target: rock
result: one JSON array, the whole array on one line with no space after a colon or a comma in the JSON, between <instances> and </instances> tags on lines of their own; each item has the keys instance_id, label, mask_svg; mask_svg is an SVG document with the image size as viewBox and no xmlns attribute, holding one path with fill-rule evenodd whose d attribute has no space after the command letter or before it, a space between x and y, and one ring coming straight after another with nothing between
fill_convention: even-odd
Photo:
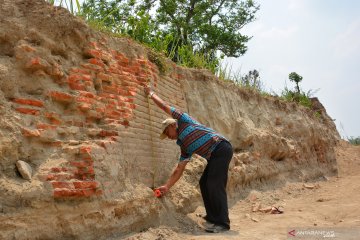
<instances>
[{"instance_id":1,"label":"rock","mask_svg":"<svg viewBox=\"0 0 360 240\"><path fill-rule=\"evenodd\" d=\"M251 220L255 222L259 222L259 219L255 218L256 217L251 217Z\"/></svg>"},{"instance_id":2,"label":"rock","mask_svg":"<svg viewBox=\"0 0 360 240\"><path fill-rule=\"evenodd\" d=\"M272 207L270 206L262 208L259 209L259 211L263 213L267 213L271 211L272 209Z\"/></svg>"},{"instance_id":3,"label":"rock","mask_svg":"<svg viewBox=\"0 0 360 240\"><path fill-rule=\"evenodd\" d=\"M303 186L308 189L313 189L316 187L314 185L310 184L308 184L304 183Z\"/></svg>"},{"instance_id":4,"label":"rock","mask_svg":"<svg viewBox=\"0 0 360 240\"><path fill-rule=\"evenodd\" d=\"M21 175L24 179L31 180L32 174L32 170L31 166L27 163L23 161L19 160L16 164L17 168L19 171Z\"/></svg>"},{"instance_id":5,"label":"rock","mask_svg":"<svg viewBox=\"0 0 360 240\"><path fill-rule=\"evenodd\" d=\"M261 203L255 203L252 208L252 212L256 212L260 210L259 209L261 208Z\"/></svg>"}]
</instances>

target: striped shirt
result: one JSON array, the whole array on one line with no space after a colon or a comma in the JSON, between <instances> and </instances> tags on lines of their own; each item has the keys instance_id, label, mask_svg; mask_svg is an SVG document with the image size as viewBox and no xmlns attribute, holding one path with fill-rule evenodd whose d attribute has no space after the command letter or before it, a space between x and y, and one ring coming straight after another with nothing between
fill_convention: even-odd
<instances>
[{"instance_id":1,"label":"striped shirt","mask_svg":"<svg viewBox=\"0 0 360 240\"><path fill-rule=\"evenodd\" d=\"M212 129L204 126L198 122L193 119L187 114L179 111L173 107L171 107L172 118L177 119L178 127L178 138L176 143L180 146L181 152L179 161L189 161L191 157L194 153L206 159L210 158L212 152L215 148L222 140L226 140L226 138L217 133Z\"/></svg>"}]
</instances>

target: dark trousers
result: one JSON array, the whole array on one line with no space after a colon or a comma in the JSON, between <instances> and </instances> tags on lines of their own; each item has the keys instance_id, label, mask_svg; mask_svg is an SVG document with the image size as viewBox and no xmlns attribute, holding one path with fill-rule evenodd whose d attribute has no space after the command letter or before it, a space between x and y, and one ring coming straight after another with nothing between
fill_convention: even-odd
<instances>
[{"instance_id":1,"label":"dark trousers","mask_svg":"<svg viewBox=\"0 0 360 240\"><path fill-rule=\"evenodd\" d=\"M230 229L230 222L228 210L226 187L227 183L228 175L229 164L231 160L233 153L232 147L230 143L226 141L221 141L213 151L206 167L200 179L200 187L203 200L206 211L206 220L212 223L224 226Z\"/></svg>"}]
</instances>

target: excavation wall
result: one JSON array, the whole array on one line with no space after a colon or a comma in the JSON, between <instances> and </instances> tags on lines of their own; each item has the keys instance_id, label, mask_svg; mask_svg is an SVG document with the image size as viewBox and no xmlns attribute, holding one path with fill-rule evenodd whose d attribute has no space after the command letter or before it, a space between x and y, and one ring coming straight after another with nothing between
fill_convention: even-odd
<instances>
[{"instance_id":1,"label":"excavation wall","mask_svg":"<svg viewBox=\"0 0 360 240\"><path fill-rule=\"evenodd\" d=\"M197 182L207 161L198 157L192 159L183 177L167 196L161 199L154 198L151 188L165 182L178 160L179 150L176 144L169 140L159 140L160 123L167 116L143 94L143 85L151 84L158 95L173 106L187 112L200 122L220 132L230 140L235 150L229 173L228 189L230 202L244 195L248 189L265 184L283 183L287 181L305 181L336 173L334 147L339 137L334 124L322 108L316 112L272 97L266 97L221 81L206 71L181 68L133 41L125 38L114 38L91 29L80 19L73 17L64 9L54 7L42 0L0 0L0 234L0 239L105 239L173 221L173 214L186 214L202 204ZM19 173L18 161L26 162L31 169L31 179L24 179L24 173Z\"/></svg>"}]
</instances>

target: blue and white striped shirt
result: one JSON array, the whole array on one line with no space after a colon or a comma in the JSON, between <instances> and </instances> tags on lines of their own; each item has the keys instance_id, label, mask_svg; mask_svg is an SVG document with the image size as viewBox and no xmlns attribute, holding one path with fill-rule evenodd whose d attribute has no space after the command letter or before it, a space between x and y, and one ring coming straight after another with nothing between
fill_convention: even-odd
<instances>
[{"instance_id":1,"label":"blue and white striped shirt","mask_svg":"<svg viewBox=\"0 0 360 240\"><path fill-rule=\"evenodd\" d=\"M210 158L212 152L215 148L222 140L226 140L226 138L221 135L217 133L212 129L206 127L190 117L188 114L179 111L173 107L171 107L172 118L177 119L178 127L178 138L176 143L180 146L181 152L180 161L189 161L193 153L197 154L206 159Z\"/></svg>"}]
</instances>

